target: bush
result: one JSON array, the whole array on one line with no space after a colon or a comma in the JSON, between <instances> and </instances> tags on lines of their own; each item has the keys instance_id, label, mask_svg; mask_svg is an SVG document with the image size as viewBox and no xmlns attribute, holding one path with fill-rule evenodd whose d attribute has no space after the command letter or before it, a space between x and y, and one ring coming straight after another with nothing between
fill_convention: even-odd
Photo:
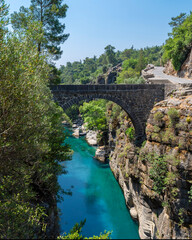
<instances>
[{"instance_id":1,"label":"bush","mask_svg":"<svg viewBox=\"0 0 192 240\"><path fill-rule=\"evenodd\" d=\"M179 119L180 115L177 109L173 108L171 108L170 110L169 108L168 114L170 122L173 127L175 127L175 126Z\"/></svg>"},{"instance_id":2,"label":"bush","mask_svg":"<svg viewBox=\"0 0 192 240\"><path fill-rule=\"evenodd\" d=\"M159 194L161 194L163 192L165 185L165 180L167 173L167 164L165 156L159 156L154 154L153 156L150 156L150 160L151 166L149 174L149 176L153 181L153 190Z\"/></svg>"},{"instance_id":3,"label":"bush","mask_svg":"<svg viewBox=\"0 0 192 240\"><path fill-rule=\"evenodd\" d=\"M188 191L189 198L189 202L192 202L192 185L190 188L190 191Z\"/></svg>"},{"instance_id":4,"label":"bush","mask_svg":"<svg viewBox=\"0 0 192 240\"><path fill-rule=\"evenodd\" d=\"M125 132L128 137L129 137L130 141L133 141L135 137L135 129L133 127L129 127Z\"/></svg>"},{"instance_id":5,"label":"bush","mask_svg":"<svg viewBox=\"0 0 192 240\"><path fill-rule=\"evenodd\" d=\"M157 123L161 121L163 117L164 116L162 112L156 112L154 115L154 119Z\"/></svg>"}]
</instances>

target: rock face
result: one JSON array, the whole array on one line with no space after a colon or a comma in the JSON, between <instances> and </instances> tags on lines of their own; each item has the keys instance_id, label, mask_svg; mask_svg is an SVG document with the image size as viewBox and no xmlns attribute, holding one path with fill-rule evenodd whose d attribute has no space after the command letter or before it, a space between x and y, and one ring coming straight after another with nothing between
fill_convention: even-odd
<instances>
[{"instance_id":1,"label":"rock face","mask_svg":"<svg viewBox=\"0 0 192 240\"><path fill-rule=\"evenodd\" d=\"M97 132L95 131L89 130L86 135L86 141L87 141L89 145L94 146L98 145L97 144Z\"/></svg>"},{"instance_id":2,"label":"rock face","mask_svg":"<svg viewBox=\"0 0 192 240\"><path fill-rule=\"evenodd\" d=\"M110 152L108 147L104 146L99 146L101 147L98 147L95 153L95 158L101 162L105 163L108 158L109 154L109 152Z\"/></svg>"},{"instance_id":3,"label":"rock face","mask_svg":"<svg viewBox=\"0 0 192 240\"><path fill-rule=\"evenodd\" d=\"M96 83L99 84L113 84L115 83L118 72L121 72L122 71L121 64L121 63L111 68L104 74L99 76L97 79Z\"/></svg>"},{"instance_id":4,"label":"rock face","mask_svg":"<svg viewBox=\"0 0 192 240\"><path fill-rule=\"evenodd\" d=\"M164 73L168 75L178 76L177 75L177 71L173 69L175 68L173 66L171 62L172 61L168 61L165 65L165 68Z\"/></svg>"},{"instance_id":5,"label":"rock face","mask_svg":"<svg viewBox=\"0 0 192 240\"><path fill-rule=\"evenodd\" d=\"M166 74L175 76L188 79L192 79L192 48L187 58L183 64L180 71L178 71L174 70L173 66L171 62L172 61L168 61L165 65L165 71L164 71Z\"/></svg>"},{"instance_id":6,"label":"rock face","mask_svg":"<svg viewBox=\"0 0 192 240\"><path fill-rule=\"evenodd\" d=\"M126 133L126 129L130 127L130 122L123 116L120 123L109 123L109 144L112 149L110 156L110 166L112 171L123 191L127 207L130 208L131 214L133 218L138 220L139 224L139 234L142 239L154 239L158 238L163 239L192 239L192 203L189 201L192 196L189 192L192 191L192 97L190 89L175 92L167 99L156 104L151 113L147 125L147 141L140 149L136 148Z\"/></svg>"},{"instance_id":7,"label":"rock face","mask_svg":"<svg viewBox=\"0 0 192 240\"><path fill-rule=\"evenodd\" d=\"M181 69L178 74L179 74L180 78L181 77L192 79L192 48L190 52L190 53L187 58L183 65L182 65Z\"/></svg>"},{"instance_id":8,"label":"rock face","mask_svg":"<svg viewBox=\"0 0 192 240\"><path fill-rule=\"evenodd\" d=\"M101 162L105 162L106 160L107 154L107 150L106 152L105 146L101 146L99 147L98 147L95 154L95 158Z\"/></svg>"}]
</instances>

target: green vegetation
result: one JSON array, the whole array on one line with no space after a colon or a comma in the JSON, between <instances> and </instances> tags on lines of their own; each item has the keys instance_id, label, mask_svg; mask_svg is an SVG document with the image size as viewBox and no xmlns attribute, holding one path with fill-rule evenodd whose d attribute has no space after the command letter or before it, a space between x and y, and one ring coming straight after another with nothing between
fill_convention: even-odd
<instances>
[{"instance_id":1,"label":"green vegetation","mask_svg":"<svg viewBox=\"0 0 192 240\"><path fill-rule=\"evenodd\" d=\"M31 4L29 8L21 7L19 12L14 12L11 16L11 21L13 28L20 31L23 29L28 29L34 22L38 22L41 27L39 30L39 34L40 34L44 37L37 40L38 50L39 52L46 51L56 60L61 56L62 52L59 46L62 43L68 38L69 34L64 34L65 25L58 21L66 17L66 12L68 7L66 4L62 4L62 0L53 0L55 1L47 0L31 0Z\"/></svg>"},{"instance_id":2,"label":"green vegetation","mask_svg":"<svg viewBox=\"0 0 192 240\"><path fill-rule=\"evenodd\" d=\"M165 180L167 172L167 162L165 156L160 156L153 154L155 155L149 156L149 160L151 164L151 166L149 174L150 177L153 181L153 190L159 194L162 194L163 191L165 186Z\"/></svg>"},{"instance_id":3,"label":"green vegetation","mask_svg":"<svg viewBox=\"0 0 192 240\"><path fill-rule=\"evenodd\" d=\"M149 48L149 47L139 50L137 50L132 47L130 49L126 49L122 52L118 51L115 52L115 47L109 45L105 47L105 51L98 59L95 55L93 58L87 58L82 61L76 61L72 63L68 62L65 66L61 66L60 70L61 72L61 82L64 84L82 84L95 83L98 76L106 73L110 68L119 63L122 63L122 72L120 72L116 82L117 83L137 84L144 83L144 79L140 78L141 70L144 69L147 63L153 63L160 66L160 61L161 51L162 47L157 46Z\"/></svg>"},{"instance_id":4,"label":"green vegetation","mask_svg":"<svg viewBox=\"0 0 192 240\"><path fill-rule=\"evenodd\" d=\"M154 115L154 119L158 124L162 119L164 115L162 114L164 113L159 112L156 112Z\"/></svg>"},{"instance_id":5,"label":"green vegetation","mask_svg":"<svg viewBox=\"0 0 192 240\"><path fill-rule=\"evenodd\" d=\"M6 25L6 21L7 7L2 0L0 6L0 72L1 79L0 84L0 146L1 150L0 154L1 158L0 167L0 210L1 214L0 221L0 238L26 239L43 238L46 236L46 229L48 210L43 207L46 203L54 206L56 198L59 198L61 190L56 177L63 172L60 162L64 161L70 157L68 145L63 144L65 136L61 122L62 122L63 110L52 101L52 95L48 86L51 69L47 63L49 58L44 54L40 55L36 43L42 38L41 33L41 25L36 21L29 25L27 29L16 31L12 34L5 29Z\"/></svg>"},{"instance_id":6,"label":"green vegetation","mask_svg":"<svg viewBox=\"0 0 192 240\"><path fill-rule=\"evenodd\" d=\"M163 61L165 64L168 60L172 60L172 63L176 71L180 70L182 65L186 59L191 49L192 37L192 13L190 13L187 17L185 13L181 13L178 17L174 18L172 18L172 22L170 24L173 28L171 33L169 34L170 36L163 48L164 50L163 57Z\"/></svg>"},{"instance_id":7,"label":"green vegetation","mask_svg":"<svg viewBox=\"0 0 192 240\"><path fill-rule=\"evenodd\" d=\"M169 171L168 172L167 163L169 162L173 163L174 166L177 166L179 164L179 160L174 157L175 156L169 155L162 155L160 156L154 153L150 153L150 154L143 155L141 160L148 160L151 164L149 172L149 176L153 181L153 190L160 195L166 192L169 193L169 200L173 202L178 194L178 190L176 187L176 181L178 177L178 176L175 172Z\"/></svg>"},{"instance_id":8,"label":"green vegetation","mask_svg":"<svg viewBox=\"0 0 192 240\"><path fill-rule=\"evenodd\" d=\"M172 127L175 127L176 124L179 120L180 115L178 110L174 108L170 108L172 109L169 109L167 114L168 114L170 122Z\"/></svg>"},{"instance_id":9,"label":"green vegetation","mask_svg":"<svg viewBox=\"0 0 192 240\"><path fill-rule=\"evenodd\" d=\"M192 187L191 185L189 192L188 190L189 198L189 202L191 202L192 200Z\"/></svg>"},{"instance_id":10,"label":"green vegetation","mask_svg":"<svg viewBox=\"0 0 192 240\"><path fill-rule=\"evenodd\" d=\"M179 226L182 226L184 223L184 217L185 209L184 208L180 208L179 211L178 215L179 217Z\"/></svg>"},{"instance_id":11,"label":"green vegetation","mask_svg":"<svg viewBox=\"0 0 192 240\"><path fill-rule=\"evenodd\" d=\"M88 239L111 239L110 236L112 232L107 232L105 231L103 235L102 233L98 236L94 236L89 238L82 236L81 231L82 233L82 228L84 225L86 220L82 221L81 220L80 224L75 224L75 226L71 229L69 234L65 234L62 236L60 236L56 239L81 239L79 240Z\"/></svg>"},{"instance_id":12,"label":"green vegetation","mask_svg":"<svg viewBox=\"0 0 192 240\"><path fill-rule=\"evenodd\" d=\"M92 101L88 103L85 102L79 109L82 116L86 125L87 129L94 130L100 130L102 131L106 129L106 113L105 115L106 109L106 101L104 100L98 100L96 101Z\"/></svg>"},{"instance_id":13,"label":"green vegetation","mask_svg":"<svg viewBox=\"0 0 192 240\"><path fill-rule=\"evenodd\" d=\"M186 119L186 121L189 125L190 124L192 120L190 116L189 115Z\"/></svg>"},{"instance_id":14,"label":"green vegetation","mask_svg":"<svg viewBox=\"0 0 192 240\"><path fill-rule=\"evenodd\" d=\"M129 127L125 132L128 137L129 137L130 141L133 141L135 137L135 129L133 127Z\"/></svg>"},{"instance_id":15,"label":"green vegetation","mask_svg":"<svg viewBox=\"0 0 192 240\"><path fill-rule=\"evenodd\" d=\"M75 104L72 105L72 106L65 111L66 115L68 116L71 121L73 121L77 119L78 119L79 113L79 105Z\"/></svg>"}]
</instances>

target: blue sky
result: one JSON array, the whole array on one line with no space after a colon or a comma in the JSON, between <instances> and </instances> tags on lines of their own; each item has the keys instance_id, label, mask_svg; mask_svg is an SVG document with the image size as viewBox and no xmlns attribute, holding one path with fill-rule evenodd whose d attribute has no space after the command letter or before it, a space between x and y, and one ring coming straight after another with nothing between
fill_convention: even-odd
<instances>
[{"instance_id":1,"label":"blue sky","mask_svg":"<svg viewBox=\"0 0 192 240\"><path fill-rule=\"evenodd\" d=\"M68 39L62 46L63 54L61 59L57 62L56 66L65 65L69 60L70 62L82 60L87 57L99 56L103 53L106 46L110 44L121 51L132 46L138 49L148 46L162 45L168 37L167 35L171 30L168 24L171 20L171 18L176 16L183 12L189 13L192 8L192 0L109 0L63 0L69 7L67 12L67 16L63 21L66 25L65 33L71 33ZM28 7L30 3L30 0L5 0L6 4L10 4L10 13L14 11L18 11L20 6Z\"/></svg>"}]
</instances>

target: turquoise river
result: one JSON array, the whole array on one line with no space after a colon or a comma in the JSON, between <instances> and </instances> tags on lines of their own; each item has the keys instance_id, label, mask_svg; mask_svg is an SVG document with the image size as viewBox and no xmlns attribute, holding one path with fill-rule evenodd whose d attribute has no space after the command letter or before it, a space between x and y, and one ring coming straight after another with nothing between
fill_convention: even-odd
<instances>
[{"instance_id":1,"label":"turquoise river","mask_svg":"<svg viewBox=\"0 0 192 240\"><path fill-rule=\"evenodd\" d=\"M98 235L105 230L109 231L113 231L111 237L113 239L139 239L138 230L138 226L131 218L129 212L126 207L123 194L119 186L110 169L108 164L103 164L94 159L93 157L95 153L95 148L88 145L83 137L78 139L71 136L69 136L67 140L74 152L72 159L73 160L65 162L67 173L59 176L59 183L64 190L70 190L73 195L64 195L64 201L59 202L58 206L60 210L60 218L59 222L60 226L60 233L68 232L74 225L76 223L86 219L86 222L83 228L82 234L87 237L90 237L94 235Z\"/></svg>"}]
</instances>

